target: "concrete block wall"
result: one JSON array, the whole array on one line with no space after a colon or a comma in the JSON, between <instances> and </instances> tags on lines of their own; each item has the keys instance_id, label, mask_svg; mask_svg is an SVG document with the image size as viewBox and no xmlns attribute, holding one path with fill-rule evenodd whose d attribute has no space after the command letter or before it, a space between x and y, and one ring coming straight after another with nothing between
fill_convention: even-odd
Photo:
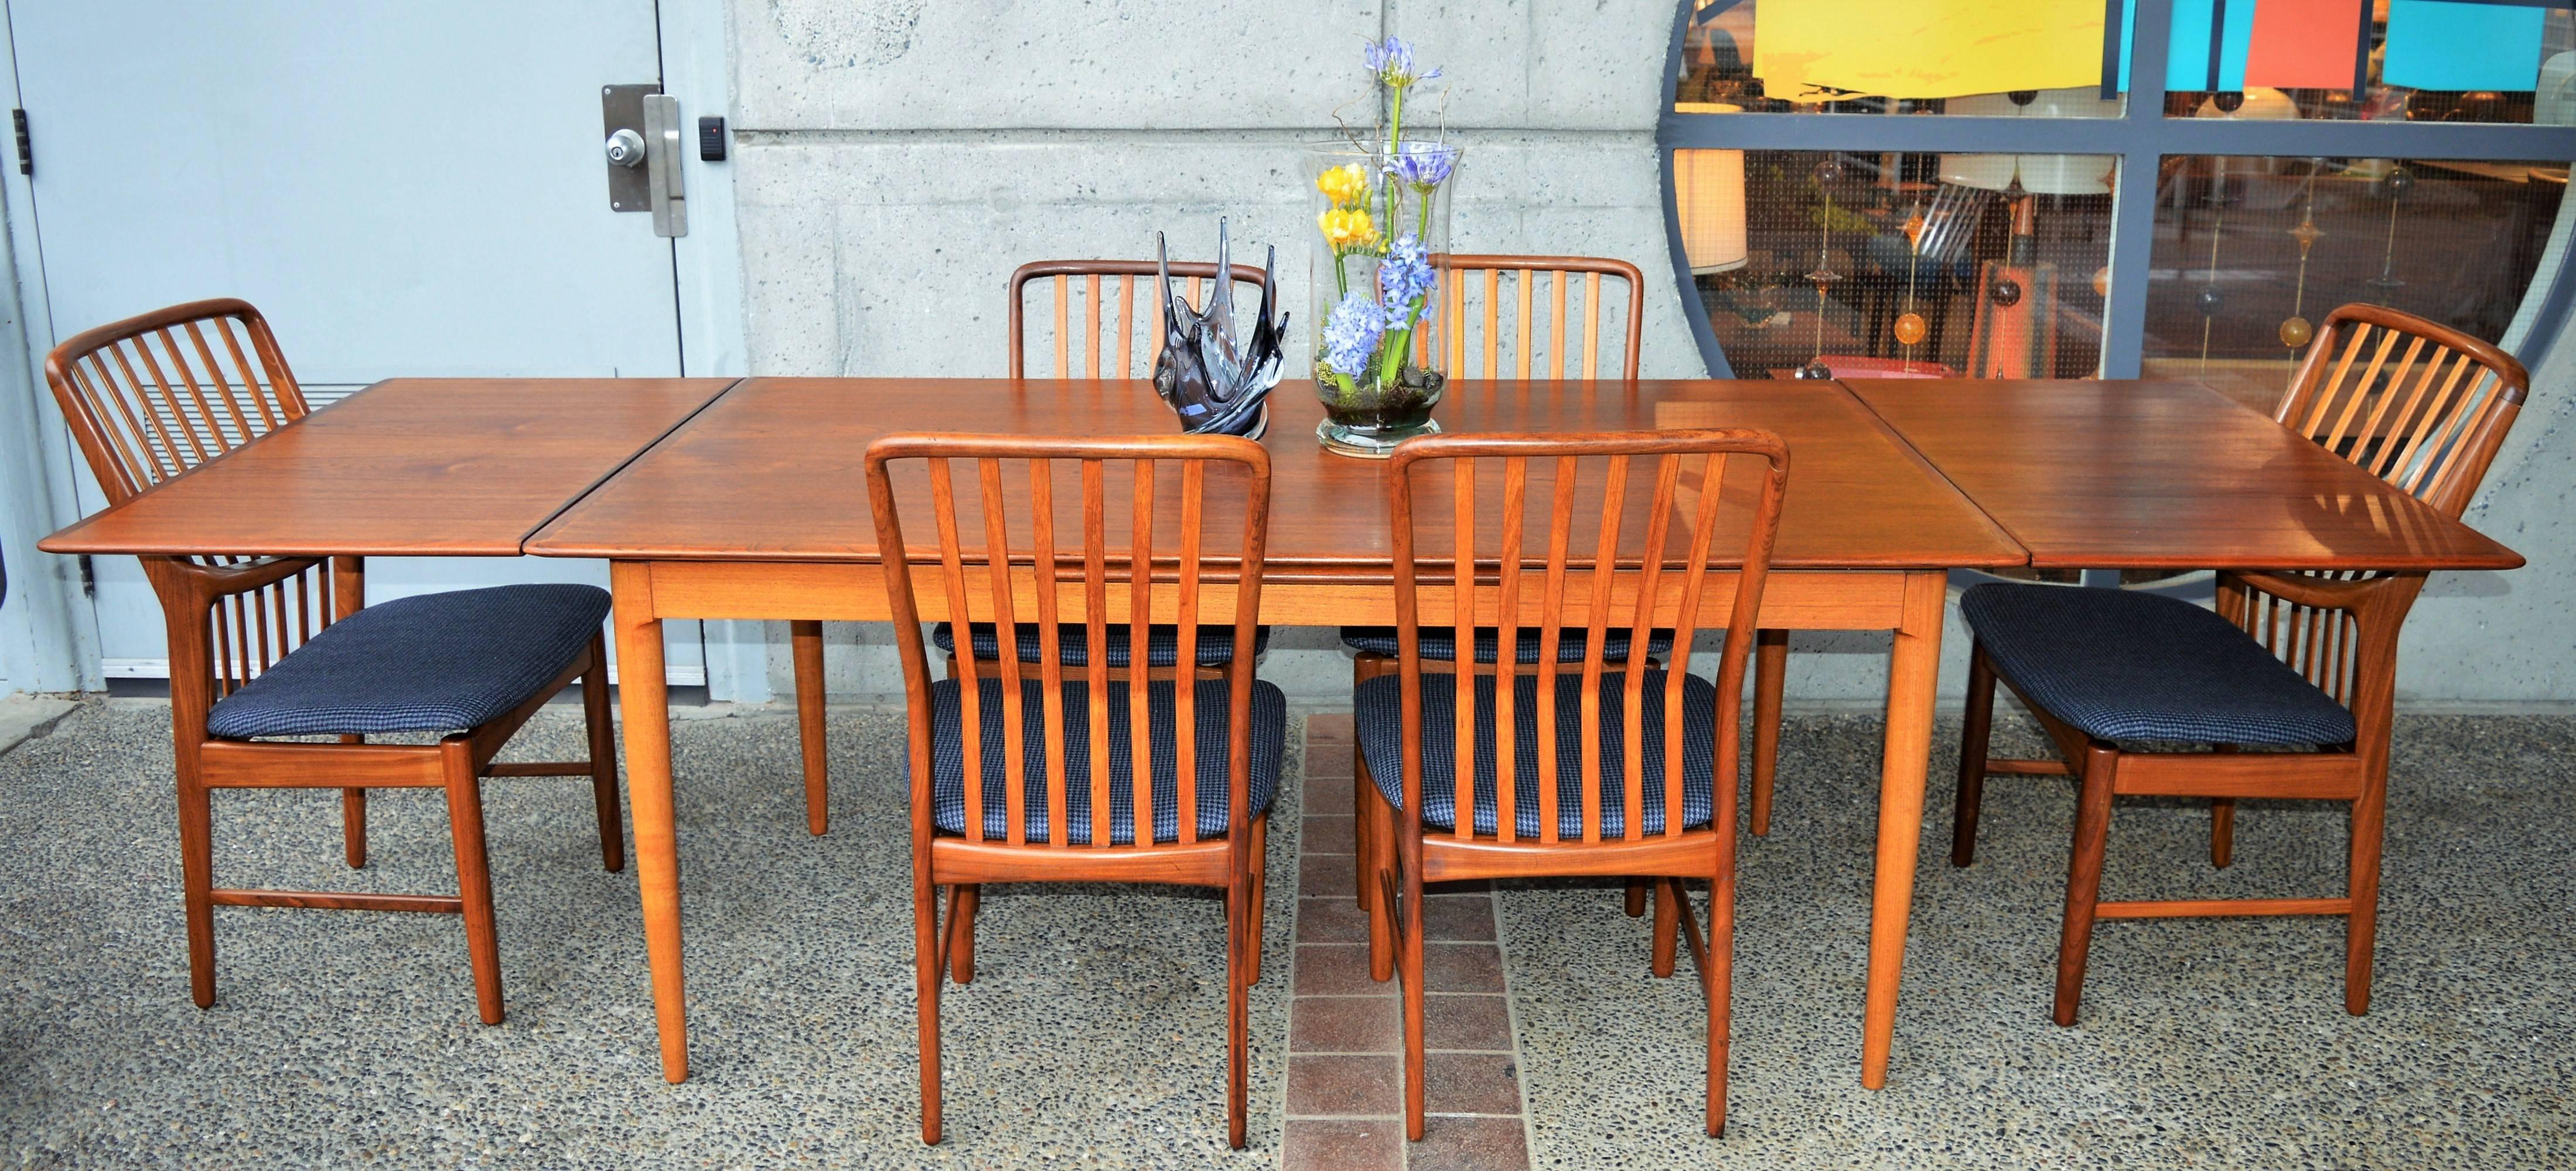
<instances>
[{"instance_id":1,"label":"concrete block wall","mask_svg":"<svg viewBox=\"0 0 2576 1171\"><path fill-rule=\"evenodd\" d=\"M1448 73L1408 104L1410 125L1443 124L1467 149L1453 208L1453 246L1463 251L1574 253L1624 257L1647 273L1644 371L1649 377L1703 375L1669 268L1654 131L1673 16L1673 0L1337 0L1297 6L1176 0L737 0L732 9L738 208L751 371L764 374L999 375L1004 367L1004 278L1018 263L1035 258L1151 255L1155 230L1170 233L1176 257L1208 258L1218 216L1229 217L1238 246L1276 244L1289 308L1303 316L1311 236L1300 146L1376 120L1379 107L1357 56L1362 41L1392 32ZM2400 696L2419 707L2576 701L2576 591L2563 572L2576 437L2568 427L2576 348L2561 347L2472 519L2534 560L2518 573L2438 578L2407 630ZM1884 691L1885 635L1800 635L1788 682L1793 702L1874 706ZM840 699L892 699L902 688L884 629L832 625L828 688ZM1325 703L1347 694L1348 670L1328 631L1282 632L1264 672L1294 695ZM771 691L790 694L784 627L766 630ZM1954 697L1965 672L1966 634L1952 617L1944 686Z\"/></svg>"}]
</instances>

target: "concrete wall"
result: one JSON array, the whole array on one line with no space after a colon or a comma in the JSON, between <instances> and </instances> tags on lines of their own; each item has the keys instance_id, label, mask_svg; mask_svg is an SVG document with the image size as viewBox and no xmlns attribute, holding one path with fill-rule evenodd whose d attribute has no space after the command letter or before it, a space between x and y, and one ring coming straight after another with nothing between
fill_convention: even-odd
<instances>
[{"instance_id":1,"label":"concrete wall","mask_svg":"<svg viewBox=\"0 0 2576 1171\"><path fill-rule=\"evenodd\" d=\"M1669 272L1653 129L1674 8L1667 0L1610 0L1595 4L1345 0L1310 6L1213 3L1208 0L961 0L739 0L735 7L737 182L752 371L775 374L1003 374L1005 277L1022 261L1047 257L1152 256L1154 231L1169 232L1177 257L1206 258L1221 214L1240 245L1276 245L1290 307L1302 320L1312 230L1300 146L1378 119L1378 101L1358 55L1363 41L1394 33L1448 73L1415 94L1408 123L1441 118L1467 152L1455 189L1451 242L1460 251L1600 254L1628 259L1647 273L1644 371L1652 377L1702 374ZM835 694L892 697L902 688L885 632L833 626L828 664ZM1319 698L1347 691L1347 666L1326 631L1282 636L1264 674ZM783 629L772 631L771 685L782 696L790 683ZM1290 363L1305 363L1302 327Z\"/></svg>"},{"instance_id":2,"label":"concrete wall","mask_svg":"<svg viewBox=\"0 0 2576 1171\"><path fill-rule=\"evenodd\" d=\"M1302 310L1310 228L1298 146L1378 115L1357 55L1362 40L1393 32L1449 71L1439 115L1469 151L1456 188L1452 243L1462 251L1586 253L1625 257L1648 273L1645 371L1650 377L1703 374L1669 271L1653 131L1673 14L1672 0L1350 1L1291 7L1206 0L736 0L733 9L739 211L751 370L771 374L1001 374L1004 360L1003 279L1020 262L1041 257L1150 256L1154 230L1171 232L1179 256L1206 255L1218 215L1232 218L1237 242L1277 245L1292 308ZM2566 425L2576 386L2576 347L2560 347L2472 520L2531 557L2534 567L2504 575L2449 575L2434 583L2408 630L2400 695L2419 706L2576 701L2576 591L2563 571L2573 532L2565 515L2576 442ZM1886 636L1816 635L1797 639L1790 694L1804 703L1875 706L1884 685ZM1327 631L1283 632L1264 673L1300 696L1327 701L1347 693L1347 670ZM833 626L829 686L837 696L887 698L901 691L885 631ZM790 680L783 629L770 630L769 685L784 696ZM1944 681L1953 694L1963 678L1966 638L1953 618Z\"/></svg>"}]
</instances>

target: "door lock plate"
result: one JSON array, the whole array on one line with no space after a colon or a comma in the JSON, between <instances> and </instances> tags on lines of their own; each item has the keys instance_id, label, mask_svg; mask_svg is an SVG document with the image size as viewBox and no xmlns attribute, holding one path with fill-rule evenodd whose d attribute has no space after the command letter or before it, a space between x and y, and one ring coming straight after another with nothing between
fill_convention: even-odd
<instances>
[{"instance_id":1,"label":"door lock plate","mask_svg":"<svg viewBox=\"0 0 2576 1171\"><path fill-rule=\"evenodd\" d=\"M634 142L639 152L651 145L645 133L644 97L661 92L658 83L602 86L603 136L609 143ZM606 163L610 209L617 212L647 212L652 206L649 168L611 156Z\"/></svg>"}]
</instances>

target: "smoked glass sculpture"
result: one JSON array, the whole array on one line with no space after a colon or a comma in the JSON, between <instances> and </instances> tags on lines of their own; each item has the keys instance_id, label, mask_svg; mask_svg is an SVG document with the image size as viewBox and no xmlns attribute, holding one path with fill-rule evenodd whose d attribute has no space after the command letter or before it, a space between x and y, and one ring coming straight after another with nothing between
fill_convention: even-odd
<instances>
[{"instance_id":1,"label":"smoked glass sculpture","mask_svg":"<svg viewBox=\"0 0 2576 1171\"><path fill-rule=\"evenodd\" d=\"M1194 309L1172 283L1166 244L1158 232L1159 289L1166 304L1163 344L1152 374L1156 391L1177 414L1185 432L1260 438L1268 426L1266 396L1280 380L1287 313L1271 319L1271 308L1276 298L1275 246L1265 258L1260 305L1248 335L1239 340L1236 332L1230 247L1225 221L1220 219L1216 277L1204 310Z\"/></svg>"}]
</instances>

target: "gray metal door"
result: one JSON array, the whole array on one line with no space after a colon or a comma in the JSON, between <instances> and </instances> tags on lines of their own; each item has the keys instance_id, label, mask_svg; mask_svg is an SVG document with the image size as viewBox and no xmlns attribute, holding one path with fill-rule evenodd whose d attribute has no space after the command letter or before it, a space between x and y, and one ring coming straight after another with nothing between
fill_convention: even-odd
<instances>
[{"instance_id":1,"label":"gray metal door","mask_svg":"<svg viewBox=\"0 0 2576 1171\"><path fill-rule=\"evenodd\" d=\"M248 298L270 318L305 390L319 405L382 378L402 376L669 376L681 373L672 244L654 233L651 217L613 212L603 156L602 87L654 82L661 76L654 0L456 0L435 4L355 4L286 0L177 5L163 0L8 0L9 28L32 147L36 248L49 333L30 331L37 346L155 306L221 294ZM102 655L110 677L167 673L159 608L131 558L100 558L93 569ZM370 566L373 598L506 581L606 579L604 566L527 558L513 561L384 559ZM697 624L673 623L670 662L675 683L704 681ZM85 469L58 469L89 512L104 504Z\"/></svg>"}]
</instances>

